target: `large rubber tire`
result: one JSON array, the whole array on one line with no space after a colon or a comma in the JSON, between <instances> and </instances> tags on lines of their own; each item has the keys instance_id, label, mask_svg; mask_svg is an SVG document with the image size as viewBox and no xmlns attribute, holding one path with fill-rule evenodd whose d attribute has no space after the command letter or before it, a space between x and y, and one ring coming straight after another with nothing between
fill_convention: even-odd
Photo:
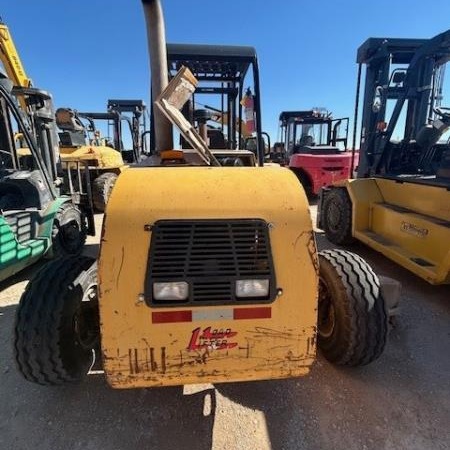
<instances>
[{"instance_id":1,"label":"large rubber tire","mask_svg":"<svg viewBox=\"0 0 450 450\"><path fill-rule=\"evenodd\" d=\"M92 189L92 196L93 202L95 209L99 212L104 212L111 193L118 176L118 175L112 172L105 172L97 177L93 182Z\"/></svg>"},{"instance_id":2,"label":"large rubber tire","mask_svg":"<svg viewBox=\"0 0 450 450\"><path fill-rule=\"evenodd\" d=\"M52 255L55 257L59 257L69 255L75 255L81 253L85 243L87 235L87 230L86 221L84 216L77 206L68 202L61 205L56 214L53 226L52 235Z\"/></svg>"},{"instance_id":3,"label":"large rubber tire","mask_svg":"<svg viewBox=\"0 0 450 450\"><path fill-rule=\"evenodd\" d=\"M72 256L52 261L42 268L29 283L20 300L16 313L14 344L14 351L18 369L27 380L43 385L56 385L80 381L88 372L94 361L94 354L100 356L99 347L99 324L97 290L97 269L95 259L84 256Z\"/></svg>"},{"instance_id":4,"label":"large rubber tire","mask_svg":"<svg viewBox=\"0 0 450 450\"><path fill-rule=\"evenodd\" d=\"M379 279L365 260L353 253L342 250L327 250L319 252L320 277L318 319L318 345L325 358L338 365L359 366L367 364L378 358L382 353L385 347L388 330L386 307L381 292Z\"/></svg>"},{"instance_id":5,"label":"large rubber tire","mask_svg":"<svg viewBox=\"0 0 450 450\"><path fill-rule=\"evenodd\" d=\"M351 244L355 241L352 235L352 203L347 191L345 188L336 187L331 189L326 194L321 207L321 220L323 229L328 240L333 243L339 245L347 245Z\"/></svg>"}]
</instances>

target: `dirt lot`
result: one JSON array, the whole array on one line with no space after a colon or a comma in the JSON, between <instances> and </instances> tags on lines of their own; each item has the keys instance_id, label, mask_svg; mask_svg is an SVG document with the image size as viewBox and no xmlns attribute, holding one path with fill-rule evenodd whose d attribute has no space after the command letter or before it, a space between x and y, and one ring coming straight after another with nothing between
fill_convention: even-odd
<instances>
[{"instance_id":1,"label":"dirt lot","mask_svg":"<svg viewBox=\"0 0 450 450\"><path fill-rule=\"evenodd\" d=\"M204 385L124 391L114 391L108 387L102 375L92 376L83 384L60 388L39 387L24 381L16 371L12 357L12 330L16 305L23 289L35 269L27 271L0 287L0 449L69 450L162 449L322 449L450 449L450 287L432 287L363 246L358 246L354 250L367 258L378 273L397 278L403 284L402 307L397 326L392 330L386 351L380 359L371 365L360 369L335 368L319 357L309 377L289 380L217 385ZM330 246L319 233L318 242L321 248ZM96 246L93 240L88 251L95 252Z\"/></svg>"}]
</instances>

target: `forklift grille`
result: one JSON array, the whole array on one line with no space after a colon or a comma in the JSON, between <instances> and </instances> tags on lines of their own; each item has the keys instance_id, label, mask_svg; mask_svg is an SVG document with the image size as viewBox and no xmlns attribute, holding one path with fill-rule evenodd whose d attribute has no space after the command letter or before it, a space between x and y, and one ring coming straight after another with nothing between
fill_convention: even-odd
<instances>
[{"instance_id":1,"label":"forklift grille","mask_svg":"<svg viewBox=\"0 0 450 450\"><path fill-rule=\"evenodd\" d=\"M232 219L228 220L158 220L153 226L147 268L145 288L145 299L150 306L167 306L189 304L193 306L256 303L272 302L276 295L275 277L271 250L268 223L259 219ZM158 300L153 297L153 282L176 282L178 281L188 282L189 294L187 300ZM269 294L262 298L237 298L235 290L236 280L269 279Z\"/></svg>"}]
</instances>

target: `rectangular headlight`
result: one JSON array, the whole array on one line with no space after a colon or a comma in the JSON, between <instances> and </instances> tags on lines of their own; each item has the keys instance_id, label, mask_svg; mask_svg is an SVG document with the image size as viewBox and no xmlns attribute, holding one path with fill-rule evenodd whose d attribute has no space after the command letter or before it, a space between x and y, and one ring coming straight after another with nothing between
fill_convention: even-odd
<instances>
[{"instance_id":1,"label":"rectangular headlight","mask_svg":"<svg viewBox=\"0 0 450 450\"><path fill-rule=\"evenodd\" d=\"M269 279L251 279L247 280L236 280L236 296L240 298L263 297L268 296L269 292Z\"/></svg>"},{"instance_id":2,"label":"rectangular headlight","mask_svg":"<svg viewBox=\"0 0 450 450\"><path fill-rule=\"evenodd\" d=\"M187 300L189 293L189 286L187 282L181 281L183 282L157 282L153 283L153 298L156 300Z\"/></svg>"}]
</instances>

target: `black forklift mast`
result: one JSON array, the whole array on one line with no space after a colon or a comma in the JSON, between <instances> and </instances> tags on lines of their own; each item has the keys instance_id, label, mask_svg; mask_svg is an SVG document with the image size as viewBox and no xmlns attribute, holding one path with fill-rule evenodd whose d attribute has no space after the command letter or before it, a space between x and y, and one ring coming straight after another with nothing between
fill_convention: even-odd
<instances>
[{"instance_id":1,"label":"black forklift mast","mask_svg":"<svg viewBox=\"0 0 450 450\"><path fill-rule=\"evenodd\" d=\"M146 105L143 100L135 99L109 99L107 105L107 110L112 113L118 113L122 119L127 120L129 124L133 142L133 153L134 161L138 161L141 154L146 153L145 142L145 134L147 133L146 116ZM125 114L126 113L131 113L131 119Z\"/></svg>"},{"instance_id":2,"label":"black forklift mast","mask_svg":"<svg viewBox=\"0 0 450 450\"><path fill-rule=\"evenodd\" d=\"M11 92L16 98L20 97L25 99L27 107L27 114L18 109L18 113L22 118L22 123L25 127L27 132L34 140L30 148L34 148L34 156L42 165L47 177L52 185L51 191L59 194L59 187L61 183L61 168L59 154L58 138L55 120L55 112L52 97L47 91L35 88L14 87Z\"/></svg>"},{"instance_id":3,"label":"black forklift mast","mask_svg":"<svg viewBox=\"0 0 450 450\"><path fill-rule=\"evenodd\" d=\"M121 119L119 113L115 112L85 112L75 111L74 113L80 118L84 119L88 122L90 127L89 131L96 131L97 129L95 122L98 121L105 121L109 123L107 124L112 124L114 132L113 141L113 145L116 150L121 151L123 150L122 142L120 138L121 134Z\"/></svg>"},{"instance_id":4,"label":"black forklift mast","mask_svg":"<svg viewBox=\"0 0 450 450\"><path fill-rule=\"evenodd\" d=\"M400 160L408 161L404 168L409 173L414 170L419 174L421 170L419 162L423 159L420 154L425 154L436 143L444 131L444 127L431 139L423 139L425 127L429 127L437 113L435 108L439 106L442 95L443 69L450 58L450 30L429 39L408 39L370 38L359 47L357 55L358 71L358 85L356 102L353 145L355 149L358 105L362 66L365 65L365 82L361 129L360 154L358 170L358 177L378 176L387 176L400 173L402 169ZM405 114L404 134L401 143L396 144L391 141L403 110ZM388 99L395 102L390 118L386 117L388 110ZM415 160L411 162L411 152L416 152ZM392 161L396 161L395 168Z\"/></svg>"},{"instance_id":5,"label":"black forklift mast","mask_svg":"<svg viewBox=\"0 0 450 450\"><path fill-rule=\"evenodd\" d=\"M173 77L182 66L188 67L200 83L193 97L195 103L195 94L212 94L221 95L222 103L221 112L227 114L227 120L230 128L228 140L229 148L236 149L240 143L236 141L236 136L242 137L243 106L240 102L247 90L244 84L247 73L251 70L253 78L253 86L254 114L256 122L256 152L259 166L264 164L264 140L262 132L261 102L259 72L256 50L251 46L208 45L186 44L167 44L167 53L169 77ZM215 86L209 86L204 82L214 82ZM192 121L193 117L187 117Z\"/></svg>"}]
</instances>

